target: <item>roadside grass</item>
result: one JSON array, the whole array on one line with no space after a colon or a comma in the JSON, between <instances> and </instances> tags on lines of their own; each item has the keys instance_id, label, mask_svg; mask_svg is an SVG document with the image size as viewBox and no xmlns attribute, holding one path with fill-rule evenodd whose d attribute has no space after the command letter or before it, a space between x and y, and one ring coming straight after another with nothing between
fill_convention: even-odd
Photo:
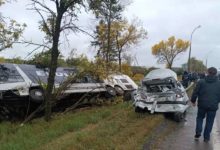
<instances>
[{"instance_id":1,"label":"roadside grass","mask_svg":"<svg viewBox=\"0 0 220 150\"><path fill-rule=\"evenodd\" d=\"M42 118L33 120L29 123L22 126L18 123L12 123L6 122L0 123L0 150L28 150L32 149L49 150L104 150L112 149L127 150L142 149L149 135L151 135L153 130L159 124L164 121L164 117L162 115L136 114L131 104L126 102L107 106L88 108L70 112L66 114L56 114L50 122L45 122Z\"/></svg>"}]
</instances>

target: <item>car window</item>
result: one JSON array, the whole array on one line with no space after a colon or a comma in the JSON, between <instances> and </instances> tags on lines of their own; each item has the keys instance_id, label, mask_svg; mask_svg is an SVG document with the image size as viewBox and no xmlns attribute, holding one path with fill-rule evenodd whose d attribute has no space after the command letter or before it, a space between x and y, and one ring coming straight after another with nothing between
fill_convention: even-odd
<instances>
[{"instance_id":1,"label":"car window","mask_svg":"<svg viewBox=\"0 0 220 150\"><path fill-rule=\"evenodd\" d=\"M5 65L0 65L0 83L10 83L19 82L23 82L24 80L20 74L19 73L14 66L15 65L9 64L3 64Z\"/></svg>"},{"instance_id":2,"label":"car window","mask_svg":"<svg viewBox=\"0 0 220 150\"><path fill-rule=\"evenodd\" d=\"M122 83L130 83L125 79L120 79Z\"/></svg>"}]
</instances>

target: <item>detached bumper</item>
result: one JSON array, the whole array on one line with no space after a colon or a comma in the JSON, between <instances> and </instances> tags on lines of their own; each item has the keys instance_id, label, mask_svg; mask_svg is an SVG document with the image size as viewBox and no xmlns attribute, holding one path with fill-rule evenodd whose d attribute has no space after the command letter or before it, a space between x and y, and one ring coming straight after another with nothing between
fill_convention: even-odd
<instances>
[{"instance_id":1,"label":"detached bumper","mask_svg":"<svg viewBox=\"0 0 220 150\"><path fill-rule=\"evenodd\" d=\"M157 112L180 112L182 113L189 107L188 102L189 101L167 101L159 102L161 101L157 102L158 101L151 102L147 102L143 100L138 100L134 102L134 106L137 107L144 109L146 109L152 113Z\"/></svg>"}]
</instances>

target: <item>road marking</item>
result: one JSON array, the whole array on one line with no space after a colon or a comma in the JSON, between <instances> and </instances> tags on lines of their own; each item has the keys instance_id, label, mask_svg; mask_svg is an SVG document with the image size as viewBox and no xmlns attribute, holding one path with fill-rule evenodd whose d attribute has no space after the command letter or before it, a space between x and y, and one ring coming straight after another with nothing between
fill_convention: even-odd
<instances>
[{"instance_id":1,"label":"road marking","mask_svg":"<svg viewBox=\"0 0 220 150\"><path fill-rule=\"evenodd\" d=\"M220 150L220 130L218 128L217 124L217 120L215 120L213 127L212 138L213 136L213 150Z\"/></svg>"}]
</instances>

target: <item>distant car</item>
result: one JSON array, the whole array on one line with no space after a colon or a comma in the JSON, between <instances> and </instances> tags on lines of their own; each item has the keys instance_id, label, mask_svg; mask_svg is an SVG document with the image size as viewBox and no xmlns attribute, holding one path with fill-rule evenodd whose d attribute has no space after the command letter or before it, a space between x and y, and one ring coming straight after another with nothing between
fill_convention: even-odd
<instances>
[{"instance_id":1,"label":"distant car","mask_svg":"<svg viewBox=\"0 0 220 150\"><path fill-rule=\"evenodd\" d=\"M138 87L136 83L128 76L123 74L111 74L113 75L109 75L104 81L106 85L114 88L118 95L122 95L126 93L126 92L130 92L136 90Z\"/></svg>"},{"instance_id":2,"label":"distant car","mask_svg":"<svg viewBox=\"0 0 220 150\"><path fill-rule=\"evenodd\" d=\"M28 99L36 103L42 103L44 100L44 90L43 86L47 84L48 73L48 69L44 68L40 68L34 65L20 64L14 64L4 63L0 65L0 107L3 105L18 106L17 102L22 105L22 103L26 103ZM85 76L75 82L70 84L63 92L63 93L68 95L73 94L85 93L89 92L94 94L95 93L107 93L114 96L116 94L113 88L111 89L106 89L105 82L96 80L89 76ZM58 88L70 75L74 75L77 71L76 68L68 68L58 67L56 71L55 82L55 88Z\"/></svg>"},{"instance_id":3,"label":"distant car","mask_svg":"<svg viewBox=\"0 0 220 150\"><path fill-rule=\"evenodd\" d=\"M157 112L173 114L176 121L181 121L184 117L186 111L189 106L188 101L190 100L189 99L185 90L181 83L177 81L177 77L176 73L169 69L157 69L152 71L143 79L141 87L133 93L133 97L135 110L137 112L142 112L146 110L151 112L152 113Z\"/></svg>"}]
</instances>

